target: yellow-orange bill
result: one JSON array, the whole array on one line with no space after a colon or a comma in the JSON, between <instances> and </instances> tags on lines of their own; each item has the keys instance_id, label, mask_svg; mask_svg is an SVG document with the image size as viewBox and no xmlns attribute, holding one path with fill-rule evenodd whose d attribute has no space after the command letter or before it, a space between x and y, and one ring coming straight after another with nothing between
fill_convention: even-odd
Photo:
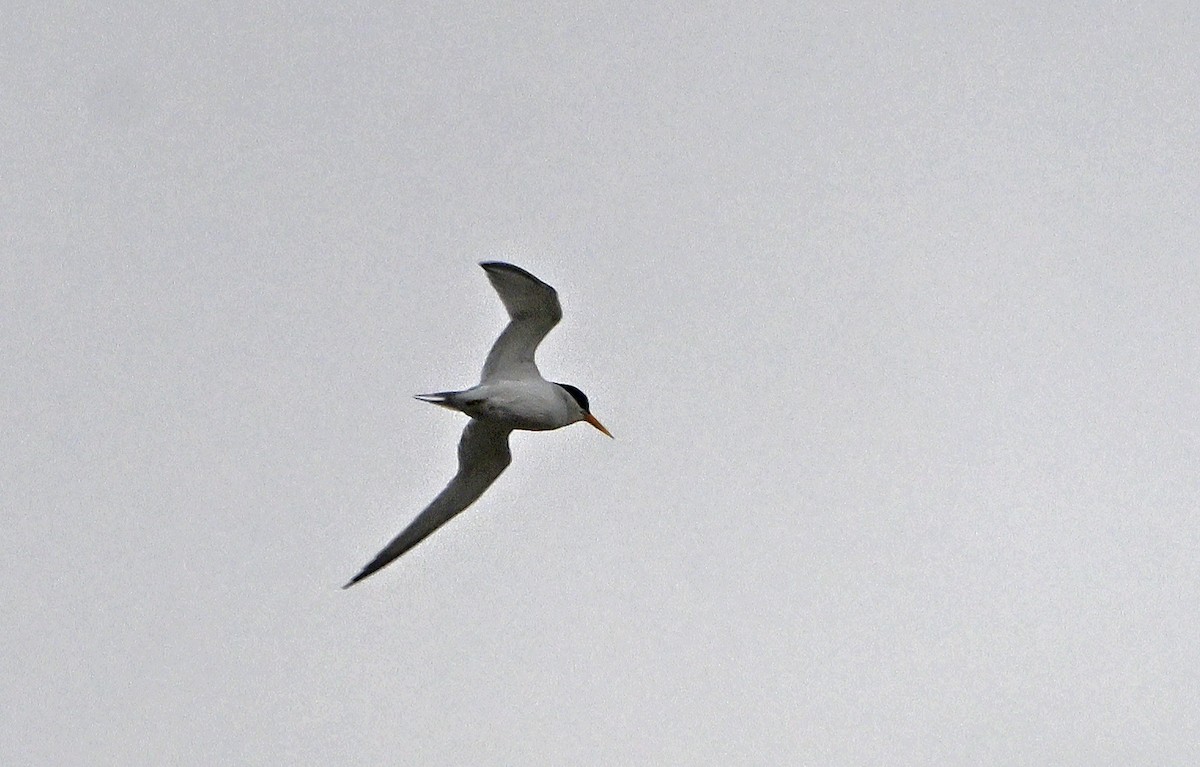
<instances>
[{"instance_id":1,"label":"yellow-orange bill","mask_svg":"<svg viewBox=\"0 0 1200 767\"><path fill-rule=\"evenodd\" d=\"M603 433L613 439L613 436L594 416L589 413L585 414L585 421Z\"/></svg>"}]
</instances>

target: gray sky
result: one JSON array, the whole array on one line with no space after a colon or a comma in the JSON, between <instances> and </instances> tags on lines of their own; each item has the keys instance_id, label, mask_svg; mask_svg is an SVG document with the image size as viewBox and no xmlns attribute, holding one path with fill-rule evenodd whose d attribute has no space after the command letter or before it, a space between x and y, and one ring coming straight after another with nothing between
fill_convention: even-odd
<instances>
[{"instance_id":1,"label":"gray sky","mask_svg":"<svg viewBox=\"0 0 1200 767\"><path fill-rule=\"evenodd\" d=\"M1200 762L1199 300L1200 296L1200 22L1186 3L1019 3L967 11L956 3L821 8L621 4L588 7L359 3L349 10L140 5L9 9L0 36L1 417L3 421L0 670L0 764L94 764L1186 764ZM514 464L481 501L393 566L346 593L338 587L422 508L452 474L461 417L410 399L412 393L471 385L505 316L476 261L509 259L559 288L566 316L538 357L546 376L581 386L616 442L584 426L513 438Z\"/></svg>"}]
</instances>

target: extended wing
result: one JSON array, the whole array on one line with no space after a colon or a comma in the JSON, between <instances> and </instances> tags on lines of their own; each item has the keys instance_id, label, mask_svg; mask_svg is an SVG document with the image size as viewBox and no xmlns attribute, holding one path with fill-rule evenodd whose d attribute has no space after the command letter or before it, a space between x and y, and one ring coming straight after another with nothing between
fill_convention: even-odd
<instances>
[{"instance_id":1,"label":"extended wing","mask_svg":"<svg viewBox=\"0 0 1200 767\"><path fill-rule=\"evenodd\" d=\"M508 443L509 429L489 424L472 419L464 429L458 448L459 470L446 488L394 539L343 588L347 588L383 568L412 548L480 497L512 461Z\"/></svg>"},{"instance_id":2,"label":"extended wing","mask_svg":"<svg viewBox=\"0 0 1200 767\"><path fill-rule=\"evenodd\" d=\"M484 365L481 382L492 380L515 380L541 377L534 360L537 346L563 316L555 289L523 269L501 262L485 262L481 264L509 314L510 321L491 349Z\"/></svg>"}]
</instances>

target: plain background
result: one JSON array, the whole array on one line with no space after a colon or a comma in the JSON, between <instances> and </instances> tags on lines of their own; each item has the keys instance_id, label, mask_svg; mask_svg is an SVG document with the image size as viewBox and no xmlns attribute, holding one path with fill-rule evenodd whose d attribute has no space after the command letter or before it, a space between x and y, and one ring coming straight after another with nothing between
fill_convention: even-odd
<instances>
[{"instance_id":1,"label":"plain background","mask_svg":"<svg viewBox=\"0 0 1200 767\"><path fill-rule=\"evenodd\" d=\"M0 763L18 765L716 764L1158 765L1200 763L1199 355L1200 21L1189 3L849 4L606 4L520 4L17 4L0 31L1 426ZM514 438L515 463L479 503L391 567L347 592L338 589L445 484L462 418L410 399L412 393L471 385L505 316L477 261L512 260L559 288L566 315L538 356L546 376L581 386L616 442L584 426Z\"/></svg>"}]
</instances>

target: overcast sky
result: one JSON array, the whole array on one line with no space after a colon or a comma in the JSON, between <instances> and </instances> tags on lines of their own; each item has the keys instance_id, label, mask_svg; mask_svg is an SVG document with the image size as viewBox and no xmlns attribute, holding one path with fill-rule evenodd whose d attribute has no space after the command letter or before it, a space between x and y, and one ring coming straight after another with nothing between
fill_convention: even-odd
<instances>
[{"instance_id":1,"label":"overcast sky","mask_svg":"<svg viewBox=\"0 0 1200 767\"><path fill-rule=\"evenodd\" d=\"M3 458L0 462L0 763L10 765L749 764L1110 765L1200 764L1200 350L1200 21L1187 3L1013 3L966 11L960 3L826 7L622 3L497 6L362 2L345 11L266 4L29 4L7 11L0 37L0 327ZM565 315L538 355L546 377L579 385L616 441L585 426L513 437L514 463L482 500L392 566L347 592L338 588L445 485L464 417L412 400L412 393L471 386L506 316L477 261L513 261L558 288Z\"/></svg>"}]
</instances>

